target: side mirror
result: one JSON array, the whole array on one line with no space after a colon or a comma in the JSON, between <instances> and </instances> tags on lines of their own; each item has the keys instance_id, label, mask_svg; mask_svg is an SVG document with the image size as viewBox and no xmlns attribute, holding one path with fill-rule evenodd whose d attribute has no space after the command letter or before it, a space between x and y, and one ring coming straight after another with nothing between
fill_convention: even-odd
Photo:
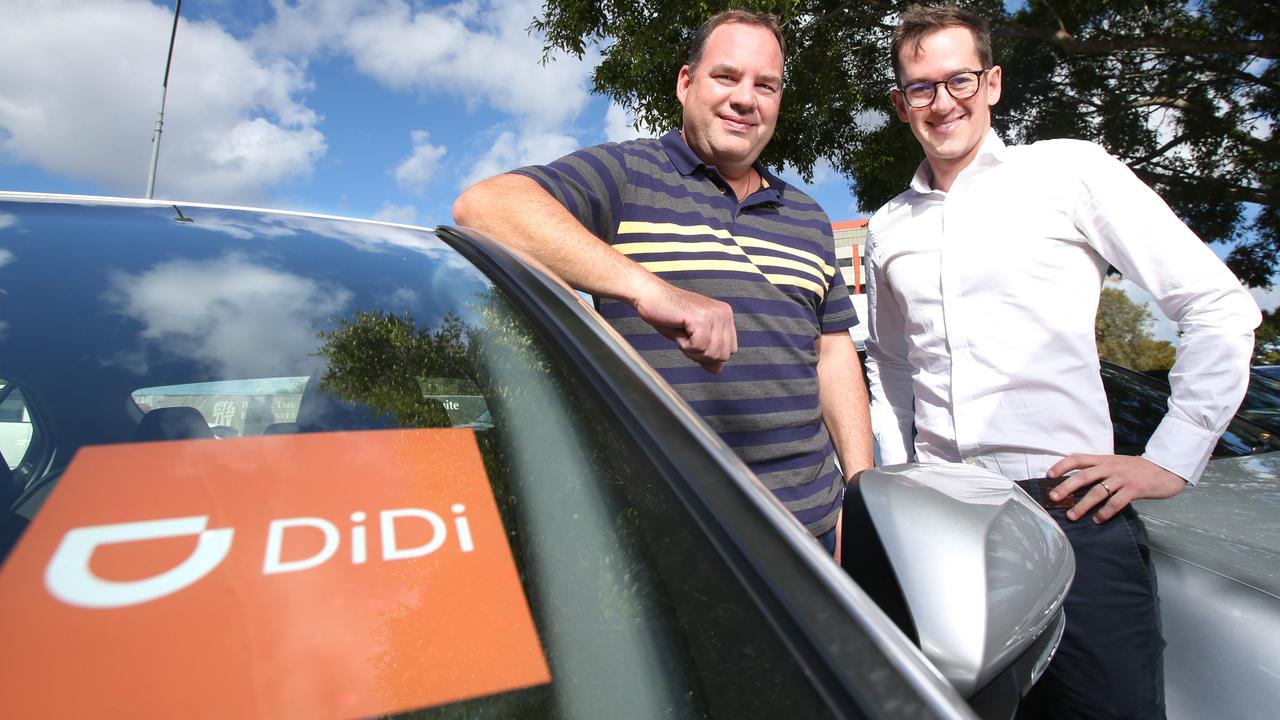
<instances>
[{"instance_id":1,"label":"side mirror","mask_svg":"<svg viewBox=\"0 0 1280 720\"><path fill-rule=\"evenodd\" d=\"M1061 607L1074 573L1074 557L1066 537L1055 521L1010 480L980 468L955 464L922 465L912 464L865 470L846 494L842 553L845 569L919 647L923 653L984 718L1007 718L1047 666L1061 636L1065 618Z\"/></svg>"}]
</instances>

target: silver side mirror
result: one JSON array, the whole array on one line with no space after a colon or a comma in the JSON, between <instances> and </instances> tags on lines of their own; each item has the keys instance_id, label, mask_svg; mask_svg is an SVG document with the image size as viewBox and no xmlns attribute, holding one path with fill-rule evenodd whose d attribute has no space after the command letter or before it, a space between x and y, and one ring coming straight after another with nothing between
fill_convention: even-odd
<instances>
[{"instance_id":1,"label":"silver side mirror","mask_svg":"<svg viewBox=\"0 0 1280 720\"><path fill-rule=\"evenodd\" d=\"M922 651L963 696L980 699L993 685L1006 686L1000 693L1013 695L1013 707L1044 670L1061 635L1064 620L1062 604L1073 577L1075 562L1068 540L1055 521L1022 490L1002 476L969 465L949 464L926 465L908 464L863 471L851 495L860 495L900 590L908 621ZM846 502L846 531L857 517ZM859 552L846 541L844 552ZM1009 699L994 704L1009 705Z\"/></svg>"}]
</instances>

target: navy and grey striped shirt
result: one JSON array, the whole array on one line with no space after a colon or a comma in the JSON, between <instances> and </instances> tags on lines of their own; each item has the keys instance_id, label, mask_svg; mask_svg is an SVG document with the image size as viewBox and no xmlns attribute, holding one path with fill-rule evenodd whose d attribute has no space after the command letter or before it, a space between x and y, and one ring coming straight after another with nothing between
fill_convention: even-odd
<instances>
[{"instance_id":1,"label":"navy and grey striped shirt","mask_svg":"<svg viewBox=\"0 0 1280 720\"><path fill-rule=\"evenodd\" d=\"M784 504L817 536L834 526L844 486L819 404L815 341L819 334L845 331L859 322L837 267L830 222L818 203L757 165L764 187L741 202L714 168L703 163L675 130L662 137L584 148L547 165L526 167L515 171L538 182L602 240L673 285L726 302L733 310L739 349L718 375L709 373L645 323L629 304L605 298L597 303L601 313L745 461Z\"/></svg>"}]
</instances>

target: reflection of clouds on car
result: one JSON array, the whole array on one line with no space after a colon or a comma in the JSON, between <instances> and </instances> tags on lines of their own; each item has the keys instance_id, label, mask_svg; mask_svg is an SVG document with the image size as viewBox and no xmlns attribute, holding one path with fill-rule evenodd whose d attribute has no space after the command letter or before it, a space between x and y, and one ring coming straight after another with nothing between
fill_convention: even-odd
<instances>
[{"instance_id":1,"label":"reflection of clouds on car","mask_svg":"<svg viewBox=\"0 0 1280 720\"><path fill-rule=\"evenodd\" d=\"M278 211L269 214L228 213L223 210L183 204L184 212L198 220L188 229L213 231L240 240L281 239L303 235L315 235L340 241L358 250L376 252L414 252L433 258L432 275L413 289L400 285L388 285L384 296L396 306L409 299L417 304L418 298L407 298L404 293L425 292L433 297L421 299L431 306L448 302L448 293L444 291L451 283L466 282L483 283L483 275L473 266L431 235L410 227L383 222L346 219L339 223L332 222L335 218Z\"/></svg>"},{"instance_id":2,"label":"reflection of clouds on car","mask_svg":"<svg viewBox=\"0 0 1280 720\"><path fill-rule=\"evenodd\" d=\"M0 213L0 230L18 226L18 220L16 215L9 213ZM7 249L0 247L0 267L4 267L14 261L15 257L14 253ZM2 338L6 331L8 326L4 320L0 320L0 338ZM0 293L4 293L4 288L0 286Z\"/></svg>"},{"instance_id":3,"label":"reflection of clouds on car","mask_svg":"<svg viewBox=\"0 0 1280 720\"><path fill-rule=\"evenodd\" d=\"M343 223L334 223L331 217L275 211L269 216L257 216L243 213L233 214L195 204L183 204L184 212L198 220L196 225L199 229L222 233L237 239L265 239L291 237L300 234L314 234L347 243L356 249L372 251L409 250L435 256L456 268L478 276L478 272L469 264L459 258L434 237L417 230L389 223L342 218Z\"/></svg>"},{"instance_id":4,"label":"reflection of clouds on car","mask_svg":"<svg viewBox=\"0 0 1280 720\"><path fill-rule=\"evenodd\" d=\"M314 346L314 335L319 324L333 314L339 313L351 299L351 292L341 286L329 285L263 265L234 252L212 260L176 260L160 263L140 273L114 272L106 300L120 312L143 325L140 335L149 350L184 356L215 369L223 377L237 377L252 371L285 373L294 366L294 356Z\"/></svg>"}]
</instances>

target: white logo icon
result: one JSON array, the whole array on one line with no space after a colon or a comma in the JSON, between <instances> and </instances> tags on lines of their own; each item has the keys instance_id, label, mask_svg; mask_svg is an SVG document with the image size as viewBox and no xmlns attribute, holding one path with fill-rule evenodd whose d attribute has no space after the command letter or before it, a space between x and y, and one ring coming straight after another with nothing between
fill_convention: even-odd
<instances>
[{"instance_id":1,"label":"white logo icon","mask_svg":"<svg viewBox=\"0 0 1280 720\"><path fill-rule=\"evenodd\" d=\"M196 582L213 570L227 555L231 547L234 530L230 528L207 530L208 516L187 517L86 527L71 530L63 538L45 571L45 584L51 594L65 603L85 608L117 608L148 602L171 594ZM98 578L89 567L94 550L103 545L177 537L190 535L200 535L194 552L178 566L150 578L122 582Z\"/></svg>"}]
</instances>

